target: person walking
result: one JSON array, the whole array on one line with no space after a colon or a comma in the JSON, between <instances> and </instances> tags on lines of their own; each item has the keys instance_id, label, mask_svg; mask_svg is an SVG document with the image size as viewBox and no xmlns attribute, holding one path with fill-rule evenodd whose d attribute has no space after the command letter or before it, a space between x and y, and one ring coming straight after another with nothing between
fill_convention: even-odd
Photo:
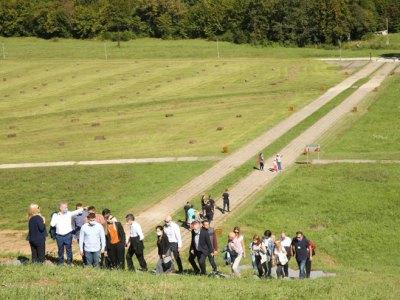
<instances>
[{"instance_id":1,"label":"person walking","mask_svg":"<svg viewBox=\"0 0 400 300\"><path fill-rule=\"evenodd\" d=\"M107 215L107 219L105 228L106 246L106 256L109 260L109 265L106 267L120 269L125 269L125 246L124 248L126 237L125 232L123 227L121 223L116 220L111 213Z\"/></svg>"},{"instance_id":2,"label":"person walking","mask_svg":"<svg viewBox=\"0 0 400 300\"><path fill-rule=\"evenodd\" d=\"M180 229L178 225L174 222L173 221L171 216L166 216L165 221L165 225L164 230L163 230L168 239L170 247L171 252L172 252L178 267L178 273L182 273L183 272L183 268L182 263L180 256L180 252L182 247L182 241Z\"/></svg>"},{"instance_id":3,"label":"person walking","mask_svg":"<svg viewBox=\"0 0 400 300\"><path fill-rule=\"evenodd\" d=\"M187 212L187 223L189 230L192 222L193 222L195 215L196 210L193 207L193 205L190 205L190 207Z\"/></svg>"},{"instance_id":4,"label":"person walking","mask_svg":"<svg viewBox=\"0 0 400 300\"><path fill-rule=\"evenodd\" d=\"M266 275L266 279L267 278L271 279L272 278L271 274L273 262L273 258L272 257L274 253L274 242L275 242L272 236L272 234L270 230L266 230L262 239L262 240L266 247L267 251L267 262L268 270Z\"/></svg>"},{"instance_id":5,"label":"person walking","mask_svg":"<svg viewBox=\"0 0 400 300\"><path fill-rule=\"evenodd\" d=\"M95 215L96 220L95 221L103 226L104 229L106 225L106 223L105 219L103 215L99 214L96 213L96 210L94 206L89 206L87 209L88 214L92 213L96 214ZM84 219L84 224L88 222L90 220L87 218Z\"/></svg>"},{"instance_id":6,"label":"person walking","mask_svg":"<svg viewBox=\"0 0 400 300\"><path fill-rule=\"evenodd\" d=\"M84 208L80 208L74 211L70 212L68 209L68 204L65 202L61 202L59 206L59 212L53 215L51 221L49 225L56 228L56 238L58 250L58 262L60 265L64 264L64 248L67 255L67 265L71 265L73 257L72 248L73 231L72 226L72 218L77 215L83 212Z\"/></svg>"},{"instance_id":7,"label":"person walking","mask_svg":"<svg viewBox=\"0 0 400 300\"><path fill-rule=\"evenodd\" d=\"M38 205L34 203L30 205L28 213L28 240L30 245L31 251L31 263L43 263L45 260L45 245L47 233L46 231L45 218L41 215L40 208Z\"/></svg>"},{"instance_id":8,"label":"person walking","mask_svg":"<svg viewBox=\"0 0 400 300\"><path fill-rule=\"evenodd\" d=\"M126 222L130 227L130 234L129 238L126 242L125 246L127 247L129 246L126 256L127 265L129 270L136 271L132 259L133 255L137 255L136 256L141 268L141 271L147 271L147 264L144 258L144 243L143 245L144 236L140 225L135 219L134 214L127 214L126 217Z\"/></svg>"},{"instance_id":9,"label":"person walking","mask_svg":"<svg viewBox=\"0 0 400 300\"><path fill-rule=\"evenodd\" d=\"M291 248L292 240L291 238L287 236L285 232L283 232L282 231L281 236L279 239L281 242L282 247L285 249L288 261L289 262L291 258ZM289 263L288 263L283 266L285 277L289 277L289 269L288 267Z\"/></svg>"},{"instance_id":10,"label":"person walking","mask_svg":"<svg viewBox=\"0 0 400 300\"><path fill-rule=\"evenodd\" d=\"M79 244L80 253L83 258L84 256L86 260L86 264L94 267L100 267L99 263L100 255L105 252L106 245L106 241L105 236L104 227L96 221L96 215L93 213L89 213L88 218L88 222L83 225L80 231Z\"/></svg>"},{"instance_id":11,"label":"person walking","mask_svg":"<svg viewBox=\"0 0 400 300\"><path fill-rule=\"evenodd\" d=\"M191 241L189 261L191 264L196 274L201 273L201 275L206 275L206 262L205 264L206 259L209 255L213 255L214 251L208 232L203 228L200 227L200 223L195 220L192 224L193 229L192 232L192 237ZM195 261L195 258L197 258L200 268L200 270Z\"/></svg>"},{"instance_id":12,"label":"person walking","mask_svg":"<svg viewBox=\"0 0 400 300\"><path fill-rule=\"evenodd\" d=\"M243 256L243 247L241 242L238 238L236 233L235 232L231 232L228 236L228 246L229 252L232 258L234 258L231 268L232 269L232 273L235 277L239 277L240 275L239 265L241 260Z\"/></svg>"},{"instance_id":13,"label":"person walking","mask_svg":"<svg viewBox=\"0 0 400 300\"><path fill-rule=\"evenodd\" d=\"M236 226L235 228L234 226L233 232L235 233L237 240L241 247L242 251L241 250L242 256L242 257L246 258L246 249L244 240L244 236L240 234L240 228Z\"/></svg>"},{"instance_id":14,"label":"person walking","mask_svg":"<svg viewBox=\"0 0 400 300\"><path fill-rule=\"evenodd\" d=\"M309 240L308 239L310 247L308 250L308 255L306 263L306 278L310 278L312 266L312 260L310 260L310 257L313 257L315 254L315 250L316 246ZM311 254L310 252L311 249Z\"/></svg>"},{"instance_id":15,"label":"person walking","mask_svg":"<svg viewBox=\"0 0 400 300\"><path fill-rule=\"evenodd\" d=\"M203 215L207 221L208 220L211 224L211 222L213 219L214 213L214 209L211 202L208 200L207 200L204 207L203 214Z\"/></svg>"},{"instance_id":16,"label":"person walking","mask_svg":"<svg viewBox=\"0 0 400 300\"><path fill-rule=\"evenodd\" d=\"M274 255L273 254L274 259L276 262L277 269L276 270L277 278L284 278L285 276L284 270L284 266L288 264L288 260L286 251L279 240L276 240L275 242Z\"/></svg>"},{"instance_id":17,"label":"person walking","mask_svg":"<svg viewBox=\"0 0 400 300\"><path fill-rule=\"evenodd\" d=\"M282 170L282 155L278 153L276 155L276 160L278 168L278 169L279 174Z\"/></svg>"},{"instance_id":18,"label":"person walking","mask_svg":"<svg viewBox=\"0 0 400 300\"><path fill-rule=\"evenodd\" d=\"M173 267L172 261L171 246L169 242L169 240L162 226L157 226L156 228L157 240L157 245L159 258L156 269L156 274L167 273L171 271L172 271Z\"/></svg>"},{"instance_id":19,"label":"person walking","mask_svg":"<svg viewBox=\"0 0 400 300\"><path fill-rule=\"evenodd\" d=\"M229 205L230 203L228 190L227 188L223 194L222 193L223 203L223 213L228 212L230 212Z\"/></svg>"},{"instance_id":20,"label":"person walking","mask_svg":"<svg viewBox=\"0 0 400 300\"><path fill-rule=\"evenodd\" d=\"M259 170L262 171L264 170L264 157L262 153L260 153L258 158Z\"/></svg>"},{"instance_id":21,"label":"person walking","mask_svg":"<svg viewBox=\"0 0 400 300\"><path fill-rule=\"evenodd\" d=\"M255 260L255 262L258 272L260 278L265 277L267 273L267 257L266 252L267 254L267 250L264 244L258 235L254 235L253 237L253 241L251 245L251 252Z\"/></svg>"},{"instance_id":22,"label":"person walking","mask_svg":"<svg viewBox=\"0 0 400 300\"><path fill-rule=\"evenodd\" d=\"M210 223L208 220L204 220L202 224L203 224L203 228L207 231L208 234L212 245L214 249L214 252L207 256L213 269L213 272L216 273L218 272L217 265L216 265L214 257L217 253L218 249L218 245L216 236L214 228L210 227Z\"/></svg>"},{"instance_id":23,"label":"person walking","mask_svg":"<svg viewBox=\"0 0 400 300\"><path fill-rule=\"evenodd\" d=\"M310 245L308 240L306 239L301 231L296 232L296 238L292 240L291 251L291 256L296 256L296 260L298 264L299 270L299 278L303 280L306 276L305 265L306 265L307 259L312 260L312 250L310 249Z\"/></svg>"},{"instance_id":24,"label":"person walking","mask_svg":"<svg viewBox=\"0 0 400 300\"><path fill-rule=\"evenodd\" d=\"M187 224L189 219L188 212L191 207L192 207L190 203L191 202L187 202L185 206L184 207L185 217L185 221Z\"/></svg>"}]
</instances>

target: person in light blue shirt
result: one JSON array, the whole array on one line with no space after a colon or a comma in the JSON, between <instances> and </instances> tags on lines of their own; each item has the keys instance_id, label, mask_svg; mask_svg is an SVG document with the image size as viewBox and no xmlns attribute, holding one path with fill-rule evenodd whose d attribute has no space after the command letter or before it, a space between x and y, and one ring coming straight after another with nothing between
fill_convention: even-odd
<instances>
[{"instance_id":1,"label":"person in light blue shirt","mask_svg":"<svg viewBox=\"0 0 400 300\"><path fill-rule=\"evenodd\" d=\"M104 253L106 245L105 234L103 226L95 221L97 216L93 213L89 213L88 218L89 222L83 225L80 232L79 243L80 253L82 257L85 257L86 261L86 265L91 265L94 267L99 267L99 262L100 254Z\"/></svg>"}]
</instances>

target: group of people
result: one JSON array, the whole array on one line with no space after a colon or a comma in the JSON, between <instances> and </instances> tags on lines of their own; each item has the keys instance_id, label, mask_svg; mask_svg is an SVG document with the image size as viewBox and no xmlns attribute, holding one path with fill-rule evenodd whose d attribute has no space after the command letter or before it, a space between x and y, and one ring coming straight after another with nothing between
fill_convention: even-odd
<instances>
[{"instance_id":1,"label":"group of people","mask_svg":"<svg viewBox=\"0 0 400 300\"><path fill-rule=\"evenodd\" d=\"M279 174L282 170L282 155L278 153L275 156L274 160L273 158L273 165L271 170L274 172L279 172ZM264 170L265 159L263 155L263 153L260 153L258 157L259 170L262 171Z\"/></svg>"},{"instance_id":2,"label":"group of people","mask_svg":"<svg viewBox=\"0 0 400 300\"><path fill-rule=\"evenodd\" d=\"M50 236L56 240L58 248L58 264L64 264L64 251L67 257L66 264L71 265L73 257L72 248L72 241L76 240L85 265L117 269L125 269L125 259L129 270L136 271L132 258L136 255L141 271L147 271L147 263L144 257L144 236L141 226L136 220L133 214L126 215L125 220L129 228L129 235L125 233L123 225L114 217L109 209L104 209L100 215L96 213L95 206L84 207L79 202L74 211L69 211L67 202L62 202L59 206L59 211L52 214L50 224ZM271 278L271 267L276 264L278 278L288 277L288 261L295 255L300 271L300 279L309 276L314 248L312 243L306 239L302 233L298 232L295 238L291 239L282 233L278 240L272 234L270 230L266 230L263 237L255 235L249 248L252 262L260 277ZM218 253L218 244L215 230L211 226L214 202L209 196L207 200L203 197L202 202L205 206L200 219L192 218L191 206L187 211L187 220L191 234L191 241L189 251L189 262L195 274L207 275L206 266L207 259L213 268L213 273L218 274L218 269L214 258ZM154 229L157 236L156 243L159 257L155 271L157 274L173 272L182 273L183 269L181 257L182 243L181 230L178 224L173 221L171 216L166 216L163 225L159 225ZM31 204L29 211L29 225L28 239L31 247L32 261L41 263L45 261L45 245L47 233L45 223L45 219L40 212L40 207L36 204ZM228 235L228 240L226 245L222 250L226 264L230 265L234 276L240 276L239 264L246 255L246 246L239 227L235 227ZM208 210L207 205L213 208Z\"/></svg>"}]
</instances>

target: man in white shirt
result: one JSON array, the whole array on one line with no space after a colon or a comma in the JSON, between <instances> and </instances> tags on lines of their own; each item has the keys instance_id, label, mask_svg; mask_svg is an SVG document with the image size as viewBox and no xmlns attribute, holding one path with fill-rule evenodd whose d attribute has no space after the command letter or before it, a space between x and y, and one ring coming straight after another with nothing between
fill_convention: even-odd
<instances>
[{"instance_id":1,"label":"man in white shirt","mask_svg":"<svg viewBox=\"0 0 400 300\"><path fill-rule=\"evenodd\" d=\"M73 229L72 228L72 218L77 215L83 212L84 208L80 208L72 212L68 211L68 205L65 201L59 204L59 211L57 214L53 214L50 224L50 226L56 228L56 238L58 249L58 261L61 266L64 262L64 247L67 255L67 265L71 264L73 259L72 248Z\"/></svg>"},{"instance_id":2,"label":"man in white shirt","mask_svg":"<svg viewBox=\"0 0 400 300\"><path fill-rule=\"evenodd\" d=\"M178 266L178 272L181 273L183 272L182 262L180 256L180 250L182 247L182 242L180 229L178 225L174 222L173 221L171 216L166 216L165 221L164 233L167 235L169 242L171 251L173 254L176 262Z\"/></svg>"},{"instance_id":3,"label":"man in white shirt","mask_svg":"<svg viewBox=\"0 0 400 300\"><path fill-rule=\"evenodd\" d=\"M126 256L127 265L129 270L136 271L132 259L133 255L136 255L142 271L147 271L147 264L144 258L144 246L143 242L144 236L141 227L139 223L135 221L135 218L133 214L128 214L126 217L126 222L130 227L130 234L126 242L125 246L127 247L129 246Z\"/></svg>"},{"instance_id":4,"label":"man in white shirt","mask_svg":"<svg viewBox=\"0 0 400 300\"><path fill-rule=\"evenodd\" d=\"M289 261L291 257L291 249L292 239L289 237L287 237L285 232L282 232L281 235L280 239L282 247L284 247L285 248L288 260ZM287 263L283 266L285 277L289 277L288 263Z\"/></svg>"}]
</instances>

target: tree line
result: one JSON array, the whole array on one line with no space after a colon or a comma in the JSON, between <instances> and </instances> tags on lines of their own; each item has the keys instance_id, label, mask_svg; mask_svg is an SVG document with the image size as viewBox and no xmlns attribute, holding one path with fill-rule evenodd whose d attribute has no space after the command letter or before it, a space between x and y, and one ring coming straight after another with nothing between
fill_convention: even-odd
<instances>
[{"instance_id":1,"label":"tree line","mask_svg":"<svg viewBox=\"0 0 400 300\"><path fill-rule=\"evenodd\" d=\"M220 40L238 43L264 44L273 43L302 46L314 44L334 44L350 39L360 39L365 35L378 30L385 30L388 23L390 33L400 31L400 0L224 0L0 0L0 35L5 37L18 36L34 36L47 39L58 37L79 39L102 38L116 40L127 40L137 37L151 37L167 39L203 38L213 40Z\"/></svg>"}]
</instances>

